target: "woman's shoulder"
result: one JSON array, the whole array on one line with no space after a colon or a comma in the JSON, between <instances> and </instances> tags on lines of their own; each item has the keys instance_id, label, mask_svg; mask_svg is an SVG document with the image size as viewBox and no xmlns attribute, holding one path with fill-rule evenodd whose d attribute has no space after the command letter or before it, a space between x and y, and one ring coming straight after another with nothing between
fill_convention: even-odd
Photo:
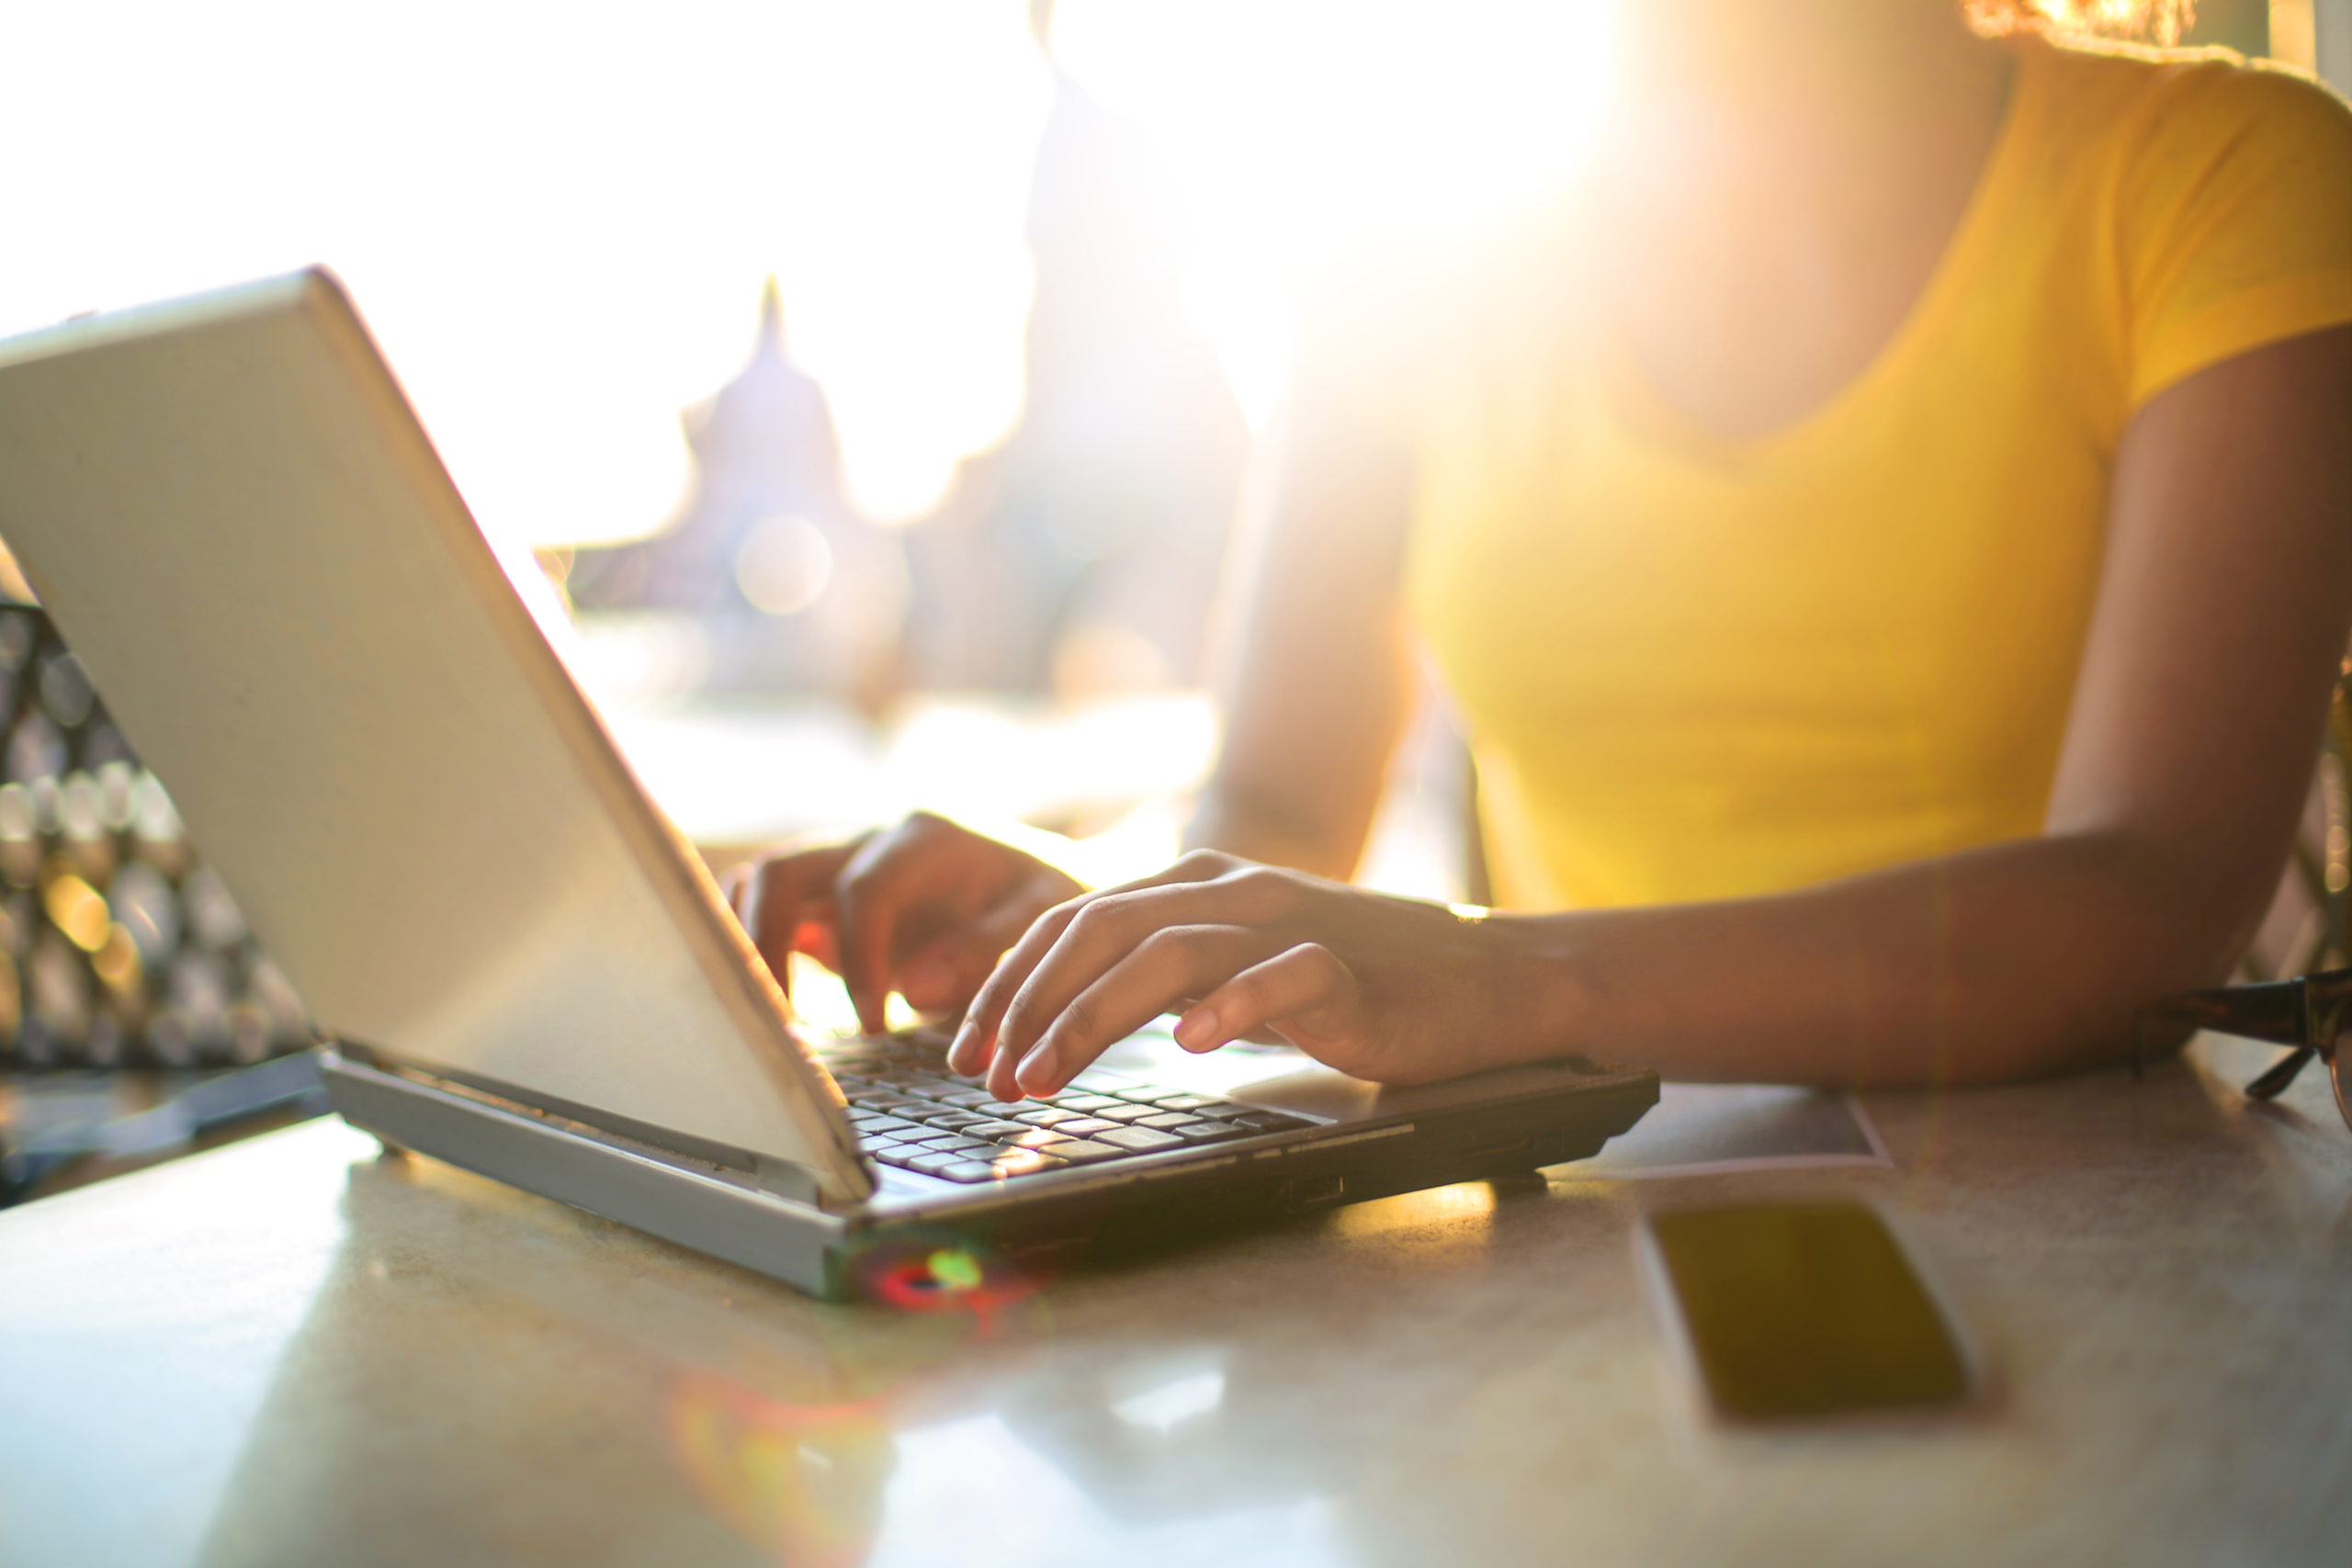
<instances>
[{"instance_id":1,"label":"woman's shoulder","mask_svg":"<svg viewBox=\"0 0 2352 1568\"><path fill-rule=\"evenodd\" d=\"M2129 335L2132 406L2195 370L2260 344L2352 320L2352 107L2309 76L2221 50L2172 50L2021 39L2028 89L2041 106L2035 157L2048 226L2084 240L2076 248L2098 277L2111 279L2119 318Z\"/></svg>"},{"instance_id":2,"label":"woman's shoulder","mask_svg":"<svg viewBox=\"0 0 2352 1568\"><path fill-rule=\"evenodd\" d=\"M2249 138L2284 143L2310 141L2352 144L2352 108L2330 88L2301 72L2222 48L2166 48L2113 41L2026 35L2013 40L2029 73L2039 73L2049 87L2052 133L2075 142L2106 141L2120 155L2161 153L2174 147L2214 151Z\"/></svg>"}]
</instances>

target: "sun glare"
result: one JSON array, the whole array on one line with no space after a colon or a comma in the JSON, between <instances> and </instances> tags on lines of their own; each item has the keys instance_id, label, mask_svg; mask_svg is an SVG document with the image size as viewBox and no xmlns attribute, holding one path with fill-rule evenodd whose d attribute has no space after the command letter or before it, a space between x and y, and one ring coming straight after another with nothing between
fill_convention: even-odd
<instances>
[{"instance_id":1,"label":"sun glare","mask_svg":"<svg viewBox=\"0 0 2352 1568\"><path fill-rule=\"evenodd\" d=\"M688 479L678 413L727 381L750 348L762 279L780 279L791 350L831 400L853 498L877 518L911 519L935 502L961 458L999 441L1020 413L1022 330L1032 276L1022 239L1031 164L1056 91L1024 0L683 0L660 7L412 0L394 7L230 0L215 6L15 6L0 18L0 57L14 62L0 104L0 165L11 195L11 259L0 275L0 332L324 261L349 281L486 527L511 545L639 536L669 515ZM1606 83L1610 29L1603 0L1061 0L1054 33L1058 62L1082 87L1143 130L1184 205L1189 297L1248 410L1261 414L1283 374L1292 291L1366 248L1422 243L1486 220L1557 181L1581 151Z\"/></svg>"},{"instance_id":2,"label":"sun glare","mask_svg":"<svg viewBox=\"0 0 2352 1568\"><path fill-rule=\"evenodd\" d=\"M1253 421L1261 416L1281 378L1292 297L1366 254L1439 246L1538 198L1569 176L1589 145L1614 68L1613 9L1600 0L1063 0L1056 8L1056 54L1081 82L1143 125L1168 162L1192 218L1191 295Z\"/></svg>"}]
</instances>

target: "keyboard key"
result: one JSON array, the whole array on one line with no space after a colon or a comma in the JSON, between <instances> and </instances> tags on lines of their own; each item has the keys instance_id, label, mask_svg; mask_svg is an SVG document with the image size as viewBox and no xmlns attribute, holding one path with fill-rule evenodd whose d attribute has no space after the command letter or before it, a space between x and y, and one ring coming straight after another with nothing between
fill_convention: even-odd
<instances>
[{"instance_id":1,"label":"keyboard key","mask_svg":"<svg viewBox=\"0 0 2352 1568\"><path fill-rule=\"evenodd\" d=\"M1102 1119L1124 1123L1141 1122L1148 1118L1169 1113L1149 1103L1123 1103L1096 1112Z\"/></svg>"},{"instance_id":2,"label":"keyboard key","mask_svg":"<svg viewBox=\"0 0 2352 1568\"><path fill-rule=\"evenodd\" d=\"M921 1121L927 1125L943 1130L956 1131L989 1119L956 1111L943 1110L934 1111L926 1111L919 1112Z\"/></svg>"},{"instance_id":3,"label":"keyboard key","mask_svg":"<svg viewBox=\"0 0 2352 1568\"><path fill-rule=\"evenodd\" d=\"M1120 1106L1123 1102L1117 1099L1097 1094L1065 1094L1052 1099L1049 1103L1059 1108L1091 1114Z\"/></svg>"},{"instance_id":4,"label":"keyboard key","mask_svg":"<svg viewBox=\"0 0 2352 1568\"><path fill-rule=\"evenodd\" d=\"M1134 1121L1133 1124L1161 1130L1172 1129L1203 1119L1189 1111L1158 1111L1148 1116Z\"/></svg>"},{"instance_id":5,"label":"keyboard key","mask_svg":"<svg viewBox=\"0 0 2352 1568\"><path fill-rule=\"evenodd\" d=\"M916 1146L898 1144L864 1146L864 1153L870 1158L881 1163L896 1166L907 1166L917 1156L930 1151Z\"/></svg>"},{"instance_id":6,"label":"keyboard key","mask_svg":"<svg viewBox=\"0 0 2352 1568\"><path fill-rule=\"evenodd\" d=\"M999 1154L988 1162L999 1176L1008 1177L1034 1174L1046 1170L1065 1168L1067 1161L1036 1149L1018 1149Z\"/></svg>"},{"instance_id":7,"label":"keyboard key","mask_svg":"<svg viewBox=\"0 0 2352 1568\"><path fill-rule=\"evenodd\" d=\"M1275 1132L1312 1126L1313 1122L1303 1119L1277 1112L1256 1111L1249 1111L1241 1114L1225 1118L1234 1123L1259 1132Z\"/></svg>"},{"instance_id":8,"label":"keyboard key","mask_svg":"<svg viewBox=\"0 0 2352 1568\"><path fill-rule=\"evenodd\" d=\"M976 1088L958 1088L951 1089L943 1089L933 1093L928 1097L938 1103L956 1105L984 1114L997 1114L994 1111L987 1108L995 1105L994 1097L987 1090Z\"/></svg>"},{"instance_id":9,"label":"keyboard key","mask_svg":"<svg viewBox=\"0 0 2352 1568\"><path fill-rule=\"evenodd\" d=\"M1216 1108L1230 1110L1240 1109L1211 1097L1190 1093L1159 1094L1153 1101L1165 1111L1207 1111Z\"/></svg>"},{"instance_id":10,"label":"keyboard key","mask_svg":"<svg viewBox=\"0 0 2352 1568\"><path fill-rule=\"evenodd\" d=\"M978 1115L999 1118L1013 1118L1019 1113L1035 1110L1035 1102L1027 1100L1014 1101L1003 1101L984 1098L979 1101L964 1107Z\"/></svg>"},{"instance_id":11,"label":"keyboard key","mask_svg":"<svg viewBox=\"0 0 2352 1568\"><path fill-rule=\"evenodd\" d=\"M929 1173L957 1182L967 1183L986 1181L996 1179L999 1174L993 1166L975 1160L961 1160Z\"/></svg>"},{"instance_id":12,"label":"keyboard key","mask_svg":"<svg viewBox=\"0 0 2352 1568\"><path fill-rule=\"evenodd\" d=\"M888 1111L916 1102L904 1095L891 1090L873 1089L852 1094L848 1097L852 1105L877 1111Z\"/></svg>"},{"instance_id":13,"label":"keyboard key","mask_svg":"<svg viewBox=\"0 0 2352 1568\"><path fill-rule=\"evenodd\" d=\"M978 1121L961 1130L967 1136L993 1141L1001 1141L1014 1137L1031 1129L1017 1122L997 1119Z\"/></svg>"},{"instance_id":14,"label":"keyboard key","mask_svg":"<svg viewBox=\"0 0 2352 1568\"><path fill-rule=\"evenodd\" d=\"M1055 1126L1059 1123L1080 1119L1082 1112L1048 1107L1041 1110L1031 1110L1012 1116L1009 1119L1032 1127L1044 1128Z\"/></svg>"},{"instance_id":15,"label":"keyboard key","mask_svg":"<svg viewBox=\"0 0 2352 1568\"><path fill-rule=\"evenodd\" d=\"M995 1145L991 1142L967 1136L962 1134L945 1134L933 1130L928 1135L901 1141L926 1151L942 1152L968 1152L993 1148Z\"/></svg>"},{"instance_id":16,"label":"keyboard key","mask_svg":"<svg viewBox=\"0 0 2352 1568\"><path fill-rule=\"evenodd\" d=\"M893 1135L921 1130L921 1123L894 1115L876 1112L865 1115L852 1114L852 1123L863 1136Z\"/></svg>"},{"instance_id":17,"label":"keyboard key","mask_svg":"<svg viewBox=\"0 0 2352 1568\"><path fill-rule=\"evenodd\" d=\"M942 1176L952 1167L975 1163L965 1151L949 1151L933 1150L919 1154L906 1162L909 1168L928 1175Z\"/></svg>"},{"instance_id":18,"label":"keyboard key","mask_svg":"<svg viewBox=\"0 0 2352 1568\"><path fill-rule=\"evenodd\" d=\"M1116 1122L1094 1118L1081 1118L1057 1124L1053 1131L1060 1136L1077 1138L1088 1138L1120 1126Z\"/></svg>"},{"instance_id":19,"label":"keyboard key","mask_svg":"<svg viewBox=\"0 0 2352 1568\"><path fill-rule=\"evenodd\" d=\"M1183 1146L1184 1140L1173 1134L1137 1126L1114 1127L1110 1130L1092 1135L1092 1141L1112 1145L1119 1149L1140 1153Z\"/></svg>"},{"instance_id":20,"label":"keyboard key","mask_svg":"<svg viewBox=\"0 0 2352 1568\"><path fill-rule=\"evenodd\" d=\"M1133 1086L1132 1081L1117 1075L1090 1067L1074 1076L1070 1081L1072 1087L1107 1093L1119 1092Z\"/></svg>"},{"instance_id":21,"label":"keyboard key","mask_svg":"<svg viewBox=\"0 0 2352 1568\"><path fill-rule=\"evenodd\" d=\"M1039 1152L1049 1155L1069 1164L1086 1164L1116 1157L1126 1152L1101 1142L1085 1140L1062 1140L1040 1145Z\"/></svg>"},{"instance_id":22,"label":"keyboard key","mask_svg":"<svg viewBox=\"0 0 2352 1568\"><path fill-rule=\"evenodd\" d=\"M1253 1130L1214 1120L1198 1120L1166 1128L1190 1145L1213 1142L1251 1135Z\"/></svg>"}]
</instances>

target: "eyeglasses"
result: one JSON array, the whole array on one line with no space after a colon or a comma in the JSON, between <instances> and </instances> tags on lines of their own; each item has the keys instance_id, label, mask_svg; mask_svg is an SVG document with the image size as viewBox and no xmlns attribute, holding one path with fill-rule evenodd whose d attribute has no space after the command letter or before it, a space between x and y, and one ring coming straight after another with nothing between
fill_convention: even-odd
<instances>
[{"instance_id":1,"label":"eyeglasses","mask_svg":"<svg viewBox=\"0 0 2352 1568\"><path fill-rule=\"evenodd\" d=\"M2347 1094L2343 1055L2337 1050L2338 1037L2352 1014L2352 967L2316 973L2285 981L2214 988L2164 998L2142 1010L2135 1021L2134 1066L2141 1063L2151 1025L2179 1025L2287 1045L2291 1051L2245 1088L2248 1097L2267 1101L2282 1092L2314 1057L2327 1065L2340 1114L2352 1128L2352 1094Z\"/></svg>"}]
</instances>

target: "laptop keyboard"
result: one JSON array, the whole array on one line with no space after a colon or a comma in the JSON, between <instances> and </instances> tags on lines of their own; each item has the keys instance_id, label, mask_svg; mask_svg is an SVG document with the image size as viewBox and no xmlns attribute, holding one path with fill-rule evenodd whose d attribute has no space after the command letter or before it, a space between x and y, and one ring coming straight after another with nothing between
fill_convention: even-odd
<instances>
[{"instance_id":1,"label":"laptop keyboard","mask_svg":"<svg viewBox=\"0 0 2352 1568\"><path fill-rule=\"evenodd\" d=\"M1238 1140L1313 1125L1304 1119L1092 1070L1080 1073L1057 1096L1001 1102L978 1082L948 1072L941 1048L902 1036L888 1040L850 1042L820 1054L844 1094L865 1154L878 1162L958 1182L974 1183Z\"/></svg>"}]
</instances>

